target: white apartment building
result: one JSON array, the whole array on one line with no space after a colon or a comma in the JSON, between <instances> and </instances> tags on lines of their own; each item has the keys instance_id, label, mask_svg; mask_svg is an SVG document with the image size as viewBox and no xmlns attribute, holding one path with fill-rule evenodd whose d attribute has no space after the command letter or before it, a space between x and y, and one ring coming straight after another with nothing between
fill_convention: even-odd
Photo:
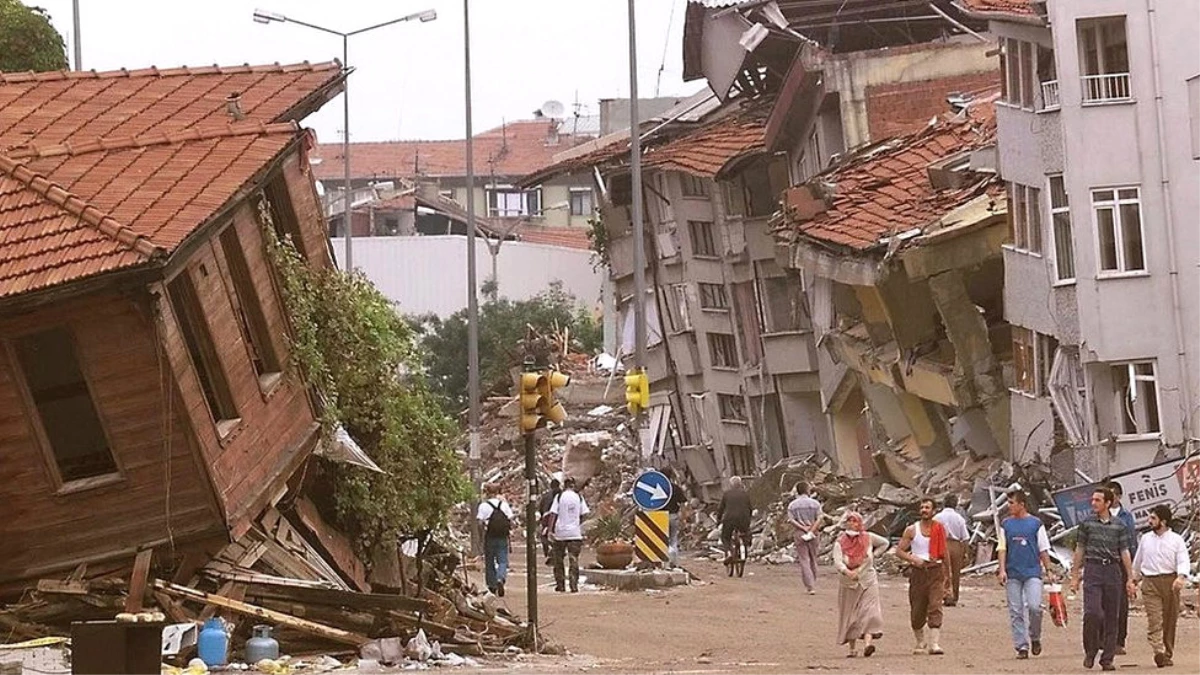
<instances>
[{"instance_id":1,"label":"white apartment building","mask_svg":"<svg viewBox=\"0 0 1200 675\"><path fill-rule=\"evenodd\" d=\"M1200 2L1171 0L961 0L965 10L990 21L990 30L998 39L1005 86L997 110L1000 171L1008 184L1013 233L1005 252L1005 313L1013 327L1012 452L1018 462L1039 455L1067 472L1076 469L1094 479L1180 455L1200 437L1200 67Z\"/></svg>"}]
</instances>

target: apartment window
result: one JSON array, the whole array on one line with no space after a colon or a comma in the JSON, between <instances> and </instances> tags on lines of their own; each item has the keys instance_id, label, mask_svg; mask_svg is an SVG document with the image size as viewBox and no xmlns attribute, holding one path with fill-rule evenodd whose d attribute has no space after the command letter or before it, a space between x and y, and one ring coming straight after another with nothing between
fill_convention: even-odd
<instances>
[{"instance_id":1,"label":"apartment window","mask_svg":"<svg viewBox=\"0 0 1200 675\"><path fill-rule=\"evenodd\" d=\"M709 196L709 188L708 183L705 179L692 175L684 173L679 173L682 195L691 198L705 198Z\"/></svg>"},{"instance_id":2,"label":"apartment window","mask_svg":"<svg viewBox=\"0 0 1200 675\"><path fill-rule=\"evenodd\" d=\"M229 384L221 365L193 284L186 270L168 284L168 294L190 357L195 369L212 418L218 424L238 419L238 413L234 404Z\"/></svg>"},{"instance_id":3,"label":"apartment window","mask_svg":"<svg viewBox=\"0 0 1200 675\"><path fill-rule=\"evenodd\" d=\"M753 453L749 447L745 445L740 445L728 444L726 447L730 463L730 469L733 475L744 476L750 476L754 475L755 465Z\"/></svg>"},{"instance_id":4,"label":"apartment window","mask_svg":"<svg viewBox=\"0 0 1200 675\"><path fill-rule=\"evenodd\" d=\"M802 281L800 275L785 275L783 276L758 276L756 285L759 325L762 332L767 333L791 332L811 329L811 324Z\"/></svg>"},{"instance_id":5,"label":"apartment window","mask_svg":"<svg viewBox=\"0 0 1200 675\"><path fill-rule=\"evenodd\" d=\"M518 190L507 186L487 188L488 214L492 217L509 218L541 215L541 189L537 188L530 190Z\"/></svg>"},{"instance_id":6,"label":"apartment window","mask_svg":"<svg viewBox=\"0 0 1200 675\"><path fill-rule=\"evenodd\" d=\"M1100 272L1118 273L1142 271L1146 269L1145 263L1139 187L1092 190L1092 198L1099 248Z\"/></svg>"},{"instance_id":7,"label":"apartment window","mask_svg":"<svg viewBox=\"0 0 1200 675\"><path fill-rule=\"evenodd\" d=\"M1013 344L1014 376L1013 388L1019 392L1033 396L1043 396L1048 395L1047 385L1049 380L1049 373L1055 351L1058 345L1057 340L1051 336L1041 334L1019 326L1012 326Z\"/></svg>"},{"instance_id":8,"label":"apartment window","mask_svg":"<svg viewBox=\"0 0 1200 675\"><path fill-rule=\"evenodd\" d=\"M40 421L41 431L50 452L60 480L64 483L116 473L117 469L114 458L85 377L80 367L72 336L66 328L55 328L20 338L15 345L16 356Z\"/></svg>"},{"instance_id":9,"label":"apartment window","mask_svg":"<svg viewBox=\"0 0 1200 675\"><path fill-rule=\"evenodd\" d=\"M693 256L717 257L717 249L713 226L713 222L703 221L688 221L688 225Z\"/></svg>"},{"instance_id":10,"label":"apartment window","mask_svg":"<svg viewBox=\"0 0 1200 675\"><path fill-rule=\"evenodd\" d=\"M1125 16L1080 20L1077 24L1080 69L1082 74L1082 95L1084 103L1098 103L1130 100L1131 96L1128 54L1126 39Z\"/></svg>"},{"instance_id":11,"label":"apartment window","mask_svg":"<svg viewBox=\"0 0 1200 675\"><path fill-rule=\"evenodd\" d=\"M692 330L692 326L689 311L689 304L687 300L687 285L680 283L662 289L664 303L672 332L680 332Z\"/></svg>"},{"instance_id":12,"label":"apartment window","mask_svg":"<svg viewBox=\"0 0 1200 675\"><path fill-rule=\"evenodd\" d=\"M708 336L711 358L713 367L720 368L737 368L737 363L736 344L733 335L724 334L710 333Z\"/></svg>"},{"instance_id":13,"label":"apartment window","mask_svg":"<svg viewBox=\"0 0 1200 675\"><path fill-rule=\"evenodd\" d=\"M276 235L281 241L290 240L292 244L303 257L308 257L305 250L298 219L293 206L287 184L283 174L279 172L265 184L258 203L260 220L271 226Z\"/></svg>"},{"instance_id":14,"label":"apartment window","mask_svg":"<svg viewBox=\"0 0 1200 675\"><path fill-rule=\"evenodd\" d=\"M730 181L723 181L720 185L721 195L724 206L725 212L727 216L744 216L746 213L746 203L745 196L740 180L735 179Z\"/></svg>"},{"instance_id":15,"label":"apartment window","mask_svg":"<svg viewBox=\"0 0 1200 675\"><path fill-rule=\"evenodd\" d=\"M1042 253L1042 243L1040 213L1040 189L1009 182L1010 217L1013 229L1013 245L1018 250L1038 254Z\"/></svg>"},{"instance_id":16,"label":"apartment window","mask_svg":"<svg viewBox=\"0 0 1200 675\"><path fill-rule=\"evenodd\" d=\"M747 419L744 400L742 396L725 394L718 394L718 400L721 420L730 421L746 421Z\"/></svg>"},{"instance_id":17,"label":"apartment window","mask_svg":"<svg viewBox=\"0 0 1200 675\"><path fill-rule=\"evenodd\" d=\"M246 259L245 254L234 226L230 225L220 235L220 242L229 270L234 290L235 307L243 337L249 346L255 371L259 378L282 371L281 362L272 342L270 329Z\"/></svg>"},{"instance_id":18,"label":"apartment window","mask_svg":"<svg viewBox=\"0 0 1200 675\"><path fill-rule=\"evenodd\" d=\"M702 309L711 309L724 310L728 309L728 301L724 286L720 284L706 283L702 282L698 284L700 297L700 305Z\"/></svg>"},{"instance_id":19,"label":"apartment window","mask_svg":"<svg viewBox=\"0 0 1200 675\"><path fill-rule=\"evenodd\" d=\"M1156 434L1161 432L1155 362L1151 361L1134 362L1114 364L1111 368L1114 395L1122 425L1121 430L1122 435L1137 435Z\"/></svg>"},{"instance_id":20,"label":"apartment window","mask_svg":"<svg viewBox=\"0 0 1200 675\"><path fill-rule=\"evenodd\" d=\"M593 208L592 193L590 189L571 188L569 196L570 200L570 215L575 216L591 216L593 213Z\"/></svg>"},{"instance_id":21,"label":"apartment window","mask_svg":"<svg viewBox=\"0 0 1200 675\"><path fill-rule=\"evenodd\" d=\"M1049 177L1049 190L1050 212L1053 233L1056 277L1059 282L1067 282L1074 281L1076 276L1073 246L1073 236L1068 196L1066 192L1063 177L1059 175Z\"/></svg>"}]
</instances>

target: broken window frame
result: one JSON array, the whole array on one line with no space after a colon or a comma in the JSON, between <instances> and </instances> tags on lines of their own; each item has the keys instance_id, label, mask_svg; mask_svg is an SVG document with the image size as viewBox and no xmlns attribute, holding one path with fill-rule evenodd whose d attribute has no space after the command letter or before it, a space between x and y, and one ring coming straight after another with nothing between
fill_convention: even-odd
<instances>
[{"instance_id":1,"label":"broken window frame","mask_svg":"<svg viewBox=\"0 0 1200 675\"><path fill-rule=\"evenodd\" d=\"M725 369L736 370L739 366L738 359L737 346L733 335L720 333L711 333L707 335L711 360L713 369Z\"/></svg>"},{"instance_id":2,"label":"broken window frame","mask_svg":"<svg viewBox=\"0 0 1200 675\"><path fill-rule=\"evenodd\" d=\"M1055 337L1012 324L1013 356L1013 384L1010 391L1034 398L1047 396L1053 357L1058 345Z\"/></svg>"},{"instance_id":3,"label":"broken window frame","mask_svg":"<svg viewBox=\"0 0 1200 675\"><path fill-rule=\"evenodd\" d=\"M719 258L716 234L714 230L714 223L710 221L688 220L688 227L692 256L698 258Z\"/></svg>"},{"instance_id":4,"label":"broken window frame","mask_svg":"<svg viewBox=\"0 0 1200 675\"><path fill-rule=\"evenodd\" d=\"M671 333L681 333L693 330L689 309L687 283L679 283L660 288L663 302L666 307Z\"/></svg>"},{"instance_id":5,"label":"broken window frame","mask_svg":"<svg viewBox=\"0 0 1200 675\"><path fill-rule=\"evenodd\" d=\"M809 312L806 293L802 274L766 275L762 270L762 261L755 262L755 289L759 326L762 334L770 335L811 331L813 322ZM782 318L776 315L779 305L771 298L777 298L781 295L788 298L787 316Z\"/></svg>"},{"instance_id":6,"label":"broken window frame","mask_svg":"<svg viewBox=\"0 0 1200 675\"><path fill-rule=\"evenodd\" d=\"M1073 230L1072 226L1069 200L1063 174L1048 176L1047 191L1053 243L1053 251L1056 285L1067 285L1076 283L1076 262L1074 256Z\"/></svg>"},{"instance_id":7,"label":"broken window frame","mask_svg":"<svg viewBox=\"0 0 1200 675\"><path fill-rule=\"evenodd\" d=\"M1116 416L1120 421L1120 432L1117 438L1140 439L1160 437L1162 432L1161 405L1161 393L1158 386L1156 360L1140 360L1110 364L1110 369ZM1139 423L1144 423L1147 428L1143 431L1139 430ZM1131 388L1129 383L1140 383L1138 387Z\"/></svg>"},{"instance_id":8,"label":"broken window frame","mask_svg":"<svg viewBox=\"0 0 1200 675\"><path fill-rule=\"evenodd\" d=\"M590 217L594 214L594 205L592 197L592 191L587 188L569 188L569 212L571 216Z\"/></svg>"},{"instance_id":9,"label":"broken window frame","mask_svg":"<svg viewBox=\"0 0 1200 675\"><path fill-rule=\"evenodd\" d=\"M748 418L746 411L745 401L741 395L731 394L722 394L718 393L718 407L722 421L740 423L748 423Z\"/></svg>"},{"instance_id":10,"label":"broken window frame","mask_svg":"<svg viewBox=\"0 0 1200 675\"><path fill-rule=\"evenodd\" d=\"M119 481L123 476L123 470L114 450L107 427L101 415L87 370L87 363L82 359L72 331L66 326L56 326L18 336L6 345L9 359L15 373L19 390L26 403L33 432L55 485L57 494L71 493ZM99 436L92 441L99 441L104 447L86 455L105 455L96 466L97 470L88 472L84 475L68 475L63 466L66 439L62 432L68 425L54 424L49 420L65 399L63 393L73 393L78 405L80 396L87 398L86 404L92 420L85 420L76 415L71 416L69 427L75 432L88 426L94 426L93 432ZM26 350L36 348L39 341L44 346L49 338L60 338L69 354L61 354L51 360L61 367L73 365L72 381L67 384L56 383L52 386L38 386L38 380L46 375L47 369L29 361Z\"/></svg>"},{"instance_id":11,"label":"broken window frame","mask_svg":"<svg viewBox=\"0 0 1200 675\"><path fill-rule=\"evenodd\" d=\"M229 380L223 365L194 283L186 269L166 284L168 298L191 362L194 368L210 417L217 429L218 435L223 439L240 421L240 416Z\"/></svg>"},{"instance_id":12,"label":"broken window frame","mask_svg":"<svg viewBox=\"0 0 1200 675\"><path fill-rule=\"evenodd\" d=\"M710 195L710 190L708 181L704 178L680 171L679 176L679 181L681 194L684 198L695 199L707 199Z\"/></svg>"},{"instance_id":13,"label":"broken window frame","mask_svg":"<svg viewBox=\"0 0 1200 675\"><path fill-rule=\"evenodd\" d=\"M1118 186L1116 187L1092 188L1091 193L1093 222L1095 229L1097 278L1107 278L1148 275L1146 256L1145 222L1140 199L1140 186ZM1136 216L1137 222L1136 237L1137 267L1131 267L1129 257L1132 252L1127 236L1131 234L1127 220L1131 216ZM1104 231L1111 226L1108 239L1112 244L1111 258L1107 257ZM1102 225L1102 216L1106 212L1110 219L1108 225ZM1110 258L1111 266L1107 266Z\"/></svg>"},{"instance_id":14,"label":"broken window frame","mask_svg":"<svg viewBox=\"0 0 1200 675\"><path fill-rule=\"evenodd\" d=\"M697 284L701 310L712 311L727 312L729 309L729 303L727 294L724 285L716 283L698 282Z\"/></svg>"},{"instance_id":15,"label":"broken window frame","mask_svg":"<svg viewBox=\"0 0 1200 675\"><path fill-rule=\"evenodd\" d=\"M1012 229L1012 248L1017 251L1033 255L1041 256L1043 252L1043 242L1040 203L1040 189L1009 181L1008 185L1010 218Z\"/></svg>"},{"instance_id":16,"label":"broken window frame","mask_svg":"<svg viewBox=\"0 0 1200 675\"><path fill-rule=\"evenodd\" d=\"M754 454L752 449L749 445L731 444L725 444L726 452L729 463L729 468L731 475L750 477L755 475L756 465Z\"/></svg>"}]
</instances>

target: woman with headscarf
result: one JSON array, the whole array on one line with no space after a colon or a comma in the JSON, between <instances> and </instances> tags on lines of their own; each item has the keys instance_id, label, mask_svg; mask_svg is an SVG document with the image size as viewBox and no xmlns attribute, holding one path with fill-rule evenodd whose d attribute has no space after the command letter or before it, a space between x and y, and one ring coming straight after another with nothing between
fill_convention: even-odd
<instances>
[{"instance_id":1,"label":"woman with headscarf","mask_svg":"<svg viewBox=\"0 0 1200 675\"><path fill-rule=\"evenodd\" d=\"M889 541L882 536L866 531L861 514L851 511L844 516L844 531L839 537L833 549L834 564L840 575L838 602L839 608L838 633L839 644L848 644L848 657L857 657L857 641L862 640L864 644L863 656L869 657L876 651L872 641L882 635L882 615L877 576L874 564L875 558L883 555L889 548Z\"/></svg>"}]
</instances>

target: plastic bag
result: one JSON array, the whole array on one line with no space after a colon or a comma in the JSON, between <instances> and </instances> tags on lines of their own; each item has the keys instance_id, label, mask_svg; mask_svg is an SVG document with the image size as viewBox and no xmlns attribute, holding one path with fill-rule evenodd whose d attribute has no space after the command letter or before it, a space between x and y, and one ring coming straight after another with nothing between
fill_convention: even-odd
<instances>
[{"instance_id":1,"label":"plastic bag","mask_svg":"<svg viewBox=\"0 0 1200 675\"><path fill-rule=\"evenodd\" d=\"M1045 587L1048 593L1048 604L1052 620L1056 626L1063 627L1067 625L1068 621L1068 614L1066 604L1066 599L1063 593L1061 584L1050 584Z\"/></svg>"}]
</instances>

